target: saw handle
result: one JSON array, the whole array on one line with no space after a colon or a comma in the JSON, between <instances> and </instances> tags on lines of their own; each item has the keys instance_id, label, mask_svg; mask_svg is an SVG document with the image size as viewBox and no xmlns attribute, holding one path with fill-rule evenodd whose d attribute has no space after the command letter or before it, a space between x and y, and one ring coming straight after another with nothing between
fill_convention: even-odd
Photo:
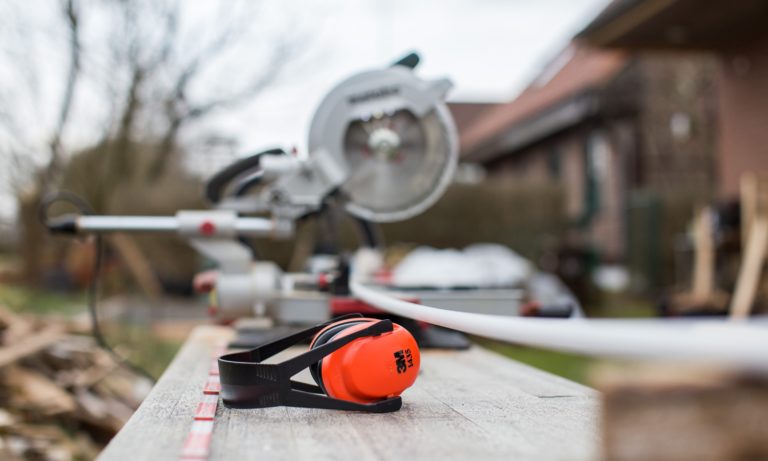
<instances>
[{"instance_id":1,"label":"saw handle","mask_svg":"<svg viewBox=\"0 0 768 461\"><path fill-rule=\"evenodd\" d=\"M402 57L397 61L392 64L391 67L400 66L406 67L412 69L414 69L420 63L420 57L416 52L412 52Z\"/></svg>"},{"instance_id":2,"label":"saw handle","mask_svg":"<svg viewBox=\"0 0 768 461\"><path fill-rule=\"evenodd\" d=\"M219 202L223 198L223 193L229 183L238 176L249 170L259 167L261 155L286 155L285 151L278 148L274 148L254 154L250 156L240 159L232 163L212 176L206 184L204 193L207 200L214 204Z\"/></svg>"}]
</instances>

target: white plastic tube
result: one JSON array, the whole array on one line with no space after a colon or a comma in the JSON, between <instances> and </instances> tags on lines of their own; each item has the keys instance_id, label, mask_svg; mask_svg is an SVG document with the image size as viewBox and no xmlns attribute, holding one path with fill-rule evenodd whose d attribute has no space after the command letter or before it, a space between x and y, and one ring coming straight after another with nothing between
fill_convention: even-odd
<instances>
[{"instance_id":1,"label":"white plastic tube","mask_svg":"<svg viewBox=\"0 0 768 461\"><path fill-rule=\"evenodd\" d=\"M451 311L404 301L353 280L349 285L354 295L369 304L393 314L476 335L508 342L587 355L618 358L668 360L725 365L768 372L768 324L762 321L749 323L725 322L721 320L681 320L557 319L512 317Z\"/></svg>"}]
</instances>

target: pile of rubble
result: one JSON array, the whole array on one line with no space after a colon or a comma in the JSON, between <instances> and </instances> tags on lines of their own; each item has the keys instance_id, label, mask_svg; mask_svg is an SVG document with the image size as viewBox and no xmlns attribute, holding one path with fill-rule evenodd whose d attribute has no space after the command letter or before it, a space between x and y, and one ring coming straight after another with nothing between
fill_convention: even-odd
<instances>
[{"instance_id":1,"label":"pile of rubble","mask_svg":"<svg viewBox=\"0 0 768 461\"><path fill-rule=\"evenodd\" d=\"M151 388L151 384L148 380L125 369L89 337L69 334L63 326L20 316L0 306L0 460L17 460L25 459L48 460L93 459L100 450L128 419Z\"/></svg>"}]
</instances>

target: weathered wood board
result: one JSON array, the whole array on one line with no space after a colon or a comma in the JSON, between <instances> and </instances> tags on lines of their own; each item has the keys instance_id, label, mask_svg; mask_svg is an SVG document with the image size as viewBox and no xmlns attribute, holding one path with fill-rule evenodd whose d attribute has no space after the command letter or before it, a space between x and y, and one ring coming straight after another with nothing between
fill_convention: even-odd
<instances>
[{"instance_id":1,"label":"weathered wood board","mask_svg":"<svg viewBox=\"0 0 768 461\"><path fill-rule=\"evenodd\" d=\"M594 373L594 377L602 392L604 458L615 461L687 461L764 460L768 458L768 379L765 375L725 368L710 368L692 365L648 363L641 365L605 365Z\"/></svg>"},{"instance_id":2,"label":"weathered wood board","mask_svg":"<svg viewBox=\"0 0 768 461\"><path fill-rule=\"evenodd\" d=\"M399 412L388 414L365 414L324 410L279 407L266 409L234 410L219 406L214 426L210 460L283 459L287 460L360 459L407 460L416 459L546 459L583 460L599 458L598 394L583 386L513 361L478 347L467 351L423 351L421 374L415 385L403 394L404 406ZM195 331L141 407L100 456L100 460L178 459L204 385L215 345L232 334L225 328L201 327Z\"/></svg>"}]
</instances>

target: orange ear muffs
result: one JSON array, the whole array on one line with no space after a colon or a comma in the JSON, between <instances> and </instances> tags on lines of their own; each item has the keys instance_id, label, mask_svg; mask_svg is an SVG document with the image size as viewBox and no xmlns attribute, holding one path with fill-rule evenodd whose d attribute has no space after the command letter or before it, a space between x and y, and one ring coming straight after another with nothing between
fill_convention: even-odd
<instances>
[{"instance_id":1,"label":"orange ear muffs","mask_svg":"<svg viewBox=\"0 0 768 461\"><path fill-rule=\"evenodd\" d=\"M287 406L381 413L396 411L402 407L401 392L413 384L417 376L420 363L419 349L413 336L404 328L386 319L380 320L364 318L359 314L349 314L275 340L250 350L225 354L217 359L221 386L220 396L225 406L235 408L262 408L283 405ZM264 363L265 360L309 338L313 338L309 350L278 363ZM307 367L319 385L308 384L291 378Z\"/></svg>"},{"instance_id":2,"label":"orange ear muffs","mask_svg":"<svg viewBox=\"0 0 768 461\"><path fill-rule=\"evenodd\" d=\"M415 382L420 366L420 355L417 342L406 328L393 323L393 330L377 336L359 338L355 340L309 367L313 377L324 392L331 397L344 400L362 403L370 403L398 396ZM310 346L310 350L321 346L333 340L339 339L364 329L379 320L367 318L351 318L332 323L316 334Z\"/></svg>"}]
</instances>

